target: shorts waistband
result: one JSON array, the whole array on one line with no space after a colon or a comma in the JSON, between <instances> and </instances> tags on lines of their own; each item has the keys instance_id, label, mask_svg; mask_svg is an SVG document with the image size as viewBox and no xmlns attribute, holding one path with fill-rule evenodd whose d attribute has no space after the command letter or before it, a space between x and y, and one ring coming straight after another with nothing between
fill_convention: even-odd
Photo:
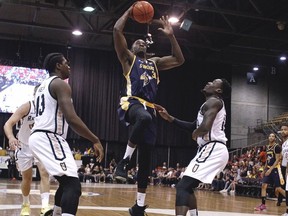
<instances>
[{"instance_id":1,"label":"shorts waistband","mask_svg":"<svg viewBox=\"0 0 288 216\"><path fill-rule=\"evenodd\" d=\"M129 96L129 98L134 98L140 101L140 103L141 103L145 106L147 106L151 108L155 109L155 108L154 104L143 99L139 97L135 96Z\"/></svg>"},{"instance_id":2,"label":"shorts waistband","mask_svg":"<svg viewBox=\"0 0 288 216\"><path fill-rule=\"evenodd\" d=\"M47 130L37 129L30 134L31 135L34 133L39 132L50 133L55 134L61 136L61 135Z\"/></svg>"},{"instance_id":3,"label":"shorts waistband","mask_svg":"<svg viewBox=\"0 0 288 216\"><path fill-rule=\"evenodd\" d=\"M226 146L226 143L225 143L221 141L213 140L214 141L210 141L204 144L199 146L201 148L211 143L217 143L222 144Z\"/></svg>"}]
</instances>

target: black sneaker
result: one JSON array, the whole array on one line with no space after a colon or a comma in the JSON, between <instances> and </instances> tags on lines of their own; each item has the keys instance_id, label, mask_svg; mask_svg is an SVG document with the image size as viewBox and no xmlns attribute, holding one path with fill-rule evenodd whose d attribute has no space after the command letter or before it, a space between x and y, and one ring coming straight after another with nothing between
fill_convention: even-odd
<instances>
[{"instance_id":1,"label":"black sneaker","mask_svg":"<svg viewBox=\"0 0 288 216\"><path fill-rule=\"evenodd\" d=\"M146 205L142 207L141 207L136 204L132 207L130 209L129 207L129 212L131 216L148 216L145 211L145 210L148 206Z\"/></svg>"},{"instance_id":2,"label":"black sneaker","mask_svg":"<svg viewBox=\"0 0 288 216\"><path fill-rule=\"evenodd\" d=\"M122 182L126 182L128 176L127 175L127 166L129 163L129 159L128 157L126 158L121 160L117 165L115 170L115 174L114 175L116 180L118 180Z\"/></svg>"}]
</instances>

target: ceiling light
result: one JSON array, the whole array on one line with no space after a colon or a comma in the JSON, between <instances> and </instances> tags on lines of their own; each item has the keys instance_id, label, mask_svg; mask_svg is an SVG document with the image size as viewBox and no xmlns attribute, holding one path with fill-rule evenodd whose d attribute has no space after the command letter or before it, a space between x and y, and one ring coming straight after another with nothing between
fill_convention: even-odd
<instances>
[{"instance_id":1,"label":"ceiling light","mask_svg":"<svg viewBox=\"0 0 288 216\"><path fill-rule=\"evenodd\" d=\"M82 35L82 32L79 30L74 30L72 33L73 35L78 36Z\"/></svg>"},{"instance_id":2,"label":"ceiling light","mask_svg":"<svg viewBox=\"0 0 288 216\"><path fill-rule=\"evenodd\" d=\"M172 24L179 22L179 18L175 17L171 16L173 17L171 17L167 20Z\"/></svg>"},{"instance_id":3,"label":"ceiling light","mask_svg":"<svg viewBox=\"0 0 288 216\"><path fill-rule=\"evenodd\" d=\"M257 67L253 67L253 71L258 71L260 69Z\"/></svg>"},{"instance_id":4,"label":"ceiling light","mask_svg":"<svg viewBox=\"0 0 288 216\"><path fill-rule=\"evenodd\" d=\"M281 61L285 61L286 59L286 57L285 56L281 56L280 59Z\"/></svg>"},{"instance_id":5,"label":"ceiling light","mask_svg":"<svg viewBox=\"0 0 288 216\"><path fill-rule=\"evenodd\" d=\"M92 4L91 1L87 1L84 6L83 9L84 11L89 12L93 12L96 8L95 9L95 5Z\"/></svg>"},{"instance_id":6,"label":"ceiling light","mask_svg":"<svg viewBox=\"0 0 288 216\"><path fill-rule=\"evenodd\" d=\"M83 9L84 11L88 12L92 12L96 9L94 7L90 6L85 6Z\"/></svg>"}]
</instances>

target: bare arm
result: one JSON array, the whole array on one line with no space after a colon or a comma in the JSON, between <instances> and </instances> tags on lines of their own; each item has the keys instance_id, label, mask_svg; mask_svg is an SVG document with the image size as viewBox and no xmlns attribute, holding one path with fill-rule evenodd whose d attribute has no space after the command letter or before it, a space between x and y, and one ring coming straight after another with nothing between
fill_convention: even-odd
<instances>
[{"instance_id":1,"label":"bare arm","mask_svg":"<svg viewBox=\"0 0 288 216\"><path fill-rule=\"evenodd\" d=\"M265 172L265 176L271 175L270 174L273 170L278 165L281 160L281 153L276 153L275 155L275 159L276 159L272 166Z\"/></svg>"},{"instance_id":2,"label":"bare arm","mask_svg":"<svg viewBox=\"0 0 288 216\"><path fill-rule=\"evenodd\" d=\"M99 151L99 155L97 159L99 161L100 161L104 158L103 148L100 141L98 137L91 132L85 124L78 116L75 111L72 101L71 94L71 89L69 85L67 83L60 79L56 79L51 82L50 86L50 90L53 95L55 95L56 98L60 108L63 113L66 120L69 125L76 133L85 138L89 140L94 144L94 148L98 150Z\"/></svg>"},{"instance_id":3,"label":"bare arm","mask_svg":"<svg viewBox=\"0 0 288 216\"><path fill-rule=\"evenodd\" d=\"M113 29L114 48L115 48L117 55L119 60L122 65L124 73L126 71L126 67L129 66L129 62L132 62L134 54L128 49L127 42L124 36L123 31L124 28L127 20L129 17L133 6L131 6L116 22Z\"/></svg>"},{"instance_id":4,"label":"bare arm","mask_svg":"<svg viewBox=\"0 0 288 216\"><path fill-rule=\"evenodd\" d=\"M196 121L192 122L191 122L180 120L176 118L169 114L167 110L163 107L157 104L154 104L155 108L158 112L161 117L167 121L174 124L178 127L188 132L193 132L194 128L195 130Z\"/></svg>"},{"instance_id":5,"label":"bare arm","mask_svg":"<svg viewBox=\"0 0 288 216\"><path fill-rule=\"evenodd\" d=\"M181 65L183 64L185 60L180 47L174 35L172 26L171 25L168 21L168 17L166 16L165 18L163 15L161 19L160 17L160 20L163 26L163 28L161 28L157 29L161 31L169 38L171 45L171 47L172 51L170 56L158 57L150 58L155 61L159 71L163 70L167 70Z\"/></svg>"},{"instance_id":6,"label":"bare arm","mask_svg":"<svg viewBox=\"0 0 288 216\"><path fill-rule=\"evenodd\" d=\"M17 122L21 120L23 117L27 115L30 109L30 102L25 102L27 103L22 104L12 115L7 121L4 125L4 131L9 141L9 145L12 150L15 150L15 146L19 146L19 142L16 138L13 133L13 126L17 124Z\"/></svg>"},{"instance_id":7,"label":"bare arm","mask_svg":"<svg viewBox=\"0 0 288 216\"><path fill-rule=\"evenodd\" d=\"M203 120L202 122L197 129L194 130L192 134L192 139L197 140L197 137L202 136L203 136L209 132L212 127L212 126L217 114L222 107L223 105L221 101L219 99L215 98L211 98L207 100L203 108L204 114Z\"/></svg>"}]
</instances>

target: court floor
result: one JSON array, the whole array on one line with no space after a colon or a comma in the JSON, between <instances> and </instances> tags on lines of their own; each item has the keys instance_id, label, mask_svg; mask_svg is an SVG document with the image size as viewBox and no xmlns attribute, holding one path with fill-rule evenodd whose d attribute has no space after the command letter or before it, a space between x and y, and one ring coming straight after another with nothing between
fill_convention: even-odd
<instances>
[{"instance_id":1,"label":"court floor","mask_svg":"<svg viewBox=\"0 0 288 216\"><path fill-rule=\"evenodd\" d=\"M80 204L78 209L77 216L90 216L94 215L101 216L129 216L128 209L135 203L135 197L136 185L97 183L82 183L82 195L80 199ZM216 192L197 190L196 193L199 209L199 216L228 216L275 215L280 215L284 213L286 209L284 203L279 207L276 206L276 202L271 200L266 200L267 211L263 212L255 212L254 207L260 203L260 199L220 193ZM149 206L146 211L149 216L153 216L174 215L175 188L160 186L149 186L146 201ZM19 216L22 199L20 188L20 180L11 181L6 179L0 179L0 216ZM39 192L39 181L33 181L30 198L31 208L31 215L39 215L41 206L41 202ZM57 188L57 183L51 183L51 191L50 204L53 205L54 195Z\"/></svg>"}]
</instances>

